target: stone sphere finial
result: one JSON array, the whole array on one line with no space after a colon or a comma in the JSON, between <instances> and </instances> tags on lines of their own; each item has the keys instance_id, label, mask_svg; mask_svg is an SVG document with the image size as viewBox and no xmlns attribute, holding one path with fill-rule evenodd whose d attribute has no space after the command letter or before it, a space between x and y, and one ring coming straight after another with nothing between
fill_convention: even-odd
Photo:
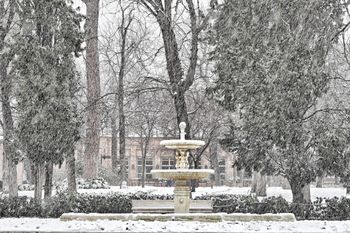
<instances>
[{"instance_id":1,"label":"stone sphere finial","mask_svg":"<svg viewBox=\"0 0 350 233\"><path fill-rule=\"evenodd\" d=\"M180 131L180 138L181 140L185 140L185 136L186 132L185 134L186 123L185 122L181 122L179 125Z\"/></svg>"}]
</instances>

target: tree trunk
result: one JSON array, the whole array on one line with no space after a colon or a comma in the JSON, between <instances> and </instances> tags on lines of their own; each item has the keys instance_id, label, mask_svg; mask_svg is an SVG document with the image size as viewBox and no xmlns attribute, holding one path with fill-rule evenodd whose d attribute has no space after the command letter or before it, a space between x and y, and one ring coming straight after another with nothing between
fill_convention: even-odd
<instances>
[{"instance_id":1,"label":"tree trunk","mask_svg":"<svg viewBox=\"0 0 350 233\"><path fill-rule=\"evenodd\" d=\"M99 151L100 135L100 125L99 106L98 102L100 97L100 80L99 73L98 40L98 29L99 7L99 0L84 0L86 7L86 21L85 25L86 37L86 65L87 87L87 103L88 105L87 110L86 133L84 159L83 178L90 179L96 178L98 174L97 169L97 164Z\"/></svg>"},{"instance_id":2,"label":"tree trunk","mask_svg":"<svg viewBox=\"0 0 350 233\"><path fill-rule=\"evenodd\" d=\"M53 163L51 162L46 162L45 167L45 176L44 193L44 199L47 199L51 197L52 195L53 175Z\"/></svg>"},{"instance_id":3,"label":"tree trunk","mask_svg":"<svg viewBox=\"0 0 350 233\"><path fill-rule=\"evenodd\" d=\"M193 180L190 180L191 188L191 192L195 192L197 187L199 186L199 180L195 179L191 179ZM199 169L200 161L200 157L193 156L195 157L192 162L193 162L193 168L195 169Z\"/></svg>"},{"instance_id":4,"label":"tree trunk","mask_svg":"<svg viewBox=\"0 0 350 233\"><path fill-rule=\"evenodd\" d=\"M291 189L293 198L293 203L303 203L304 201L304 199L302 191L302 186L294 183L292 182L290 182Z\"/></svg>"},{"instance_id":5,"label":"tree trunk","mask_svg":"<svg viewBox=\"0 0 350 233\"><path fill-rule=\"evenodd\" d=\"M17 171L17 161L16 148L14 144L15 142L13 134L14 134L14 125L11 108L10 101L11 90L12 86L11 77L7 75L7 65L6 61L1 60L0 68L1 78L1 96L3 131L3 149L5 160L5 164L7 165L7 169L4 170L5 174L4 178L4 187L8 188L8 192L10 197L14 197L18 196Z\"/></svg>"},{"instance_id":6,"label":"tree trunk","mask_svg":"<svg viewBox=\"0 0 350 233\"><path fill-rule=\"evenodd\" d=\"M308 184L304 186L301 191L302 191L303 195L303 201L307 203L311 202L311 197L310 184Z\"/></svg>"},{"instance_id":7,"label":"tree trunk","mask_svg":"<svg viewBox=\"0 0 350 233\"><path fill-rule=\"evenodd\" d=\"M16 197L18 196L18 192L17 175L17 162L14 160L9 160L8 164L9 168L8 167L9 174L8 172L9 178L8 176L9 188L9 196L12 197Z\"/></svg>"},{"instance_id":8,"label":"tree trunk","mask_svg":"<svg viewBox=\"0 0 350 233\"><path fill-rule=\"evenodd\" d=\"M33 184L33 180L31 168L31 164L29 159L28 158L24 158L23 161L23 167L25 172L26 180L29 184Z\"/></svg>"},{"instance_id":9,"label":"tree trunk","mask_svg":"<svg viewBox=\"0 0 350 233\"><path fill-rule=\"evenodd\" d=\"M251 193L256 193L257 187L257 181L258 183L257 179L259 177L257 177L258 175L257 174L258 172L254 170L253 169L252 176L252 180L251 189Z\"/></svg>"},{"instance_id":10,"label":"tree trunk","mask_svg":"<svg viewBox=\"0 0 350 233\"><path fill-rule=\"evenodd\" d=\"M117 112L115 109L117 106L115 106L112 113L111 120L112 137L111 140L111 153L112 167L112 171L117 174L118 168L118 163L119 165L118 158L118 152L117 154L118 146L118 135L116 117ZM114 104L116 105L116 103Z\"/></svg>"},{"instance_id":11,"label":"tree trunk","mask_svg":"<svg viewBox=\"0 0 350 233\"><path fill-rule=\"evenodd\" d=\"M118 104L119 110L118 108L119 114L119 146L120 166L120 170L121 182L122 182L127 180L126 174L125 147L126 133L125 124L124 101L124 80L126 61L126 43L128 28L131 24L131 20L127 23L125 22L126 16L123 11L122 20L120 28L121 40L122 38L120 57L120 67L118 77Z\"/></svg>"},{"instance_id":12,"label":"tree trunk","mask_svg":"<svg viewBox=\"0 0 350 233\"><path fill-rule=\"evenodd\" d=\"M244 177L245 171L245 169L241 169L240 178L239 176L240 180L240 186L243 187L244 185L244 181L245 175Z\"/></svg>"},{"instance_id":13,"label":"tree trunk","mask_svg":"<svg viewBox=\"0 0 350 233\"><path fill-rule=\"evenodd\" d=\"M141 187L144 188L145 186L146 166L146 156L144 153L142 156L142 170L141 183Z\"/></svg>"},{"instance_id":14,"label":"tree trunk","mask_svg":"<svg viewBox=\"0 0 350 233\"><path fill-rule=\"evenodd\" d=\"M350 186L346 186L346 194L350 194Z\"/></svg>"},{"instance_id":15,"label":"tree trunk","mask_svg":"<svg viewBox=\"0 0 350 233\"><path fill-rule=\"evenodd\" d=\"M255 192L257 196L261 196L263 197L267 196L266 190L266 186L267 180L266 175L262 175L260 171L256 173L256 188Z\"/></svg>"},{"instance_id":16,"label":"tree trunk","mask_svg":"<svg viewBox=\"0 0 350 233\"><path fill-rule=\"evenodd\" d=\"M293 203L304 203L309 202L311 201L310 188L310 184L305 184L303 185L293 180L289 180L290 185L293 197Z\"/></svg>"},{"instance_id":17,"label":"tree trunk","mask_svg":"<svg viewBox=\"0 0 350 233\"><path fill-rule=\"evenodd\" d=\"M33 164L32 168L34 180L34 199L36 203L41 204L42 200L42 196L43 180L43 168L44 166L40 163L38 164Z\"/></svg>"},{"instance_id":18,"label":"tree trunk","mask_svg":"<svg viewBox=\"0 0 350 233\"><path fill-rule=\"evenodd\" d=\"M210 149L210 161L211 163L210 166L212 170L213 168L215 173L214 178L215 186L219 186L220 184L220 174L218 158L218 142L215 140L213 140L209 149Z\"/></svg>"},{"instance_id":19,"label":"tree trunk","mask_svg":"<svg viewBox=\"0 0 350 233\"><path fill-rule=\"evenodd\" d=\"M174 95L174 99L175 109L177 117L177 122L178 126L181 122L185 122L186 124L185 132L186 132L185 138L187 139L191 139L191 133L190 135L191 127L187 112L187 107L185 97L185 90L181 89L183 88L178 88Z\"/></svg>"},{"instance_id":20,"label":"tree trunk","mask_svg":"<svg viewBox=\"0 0 350 233\"><path fill-rule=\"evenodd\" d=\"M324 173L323 175L323 173L317 177L316 182L316 188L322 188L323 184Z\"/></svg>"},{"instance_id":21,"label":"tree trunk","mask_svg":"<svg viewBox=\"0 0 350 233\"><path fill-rule=\"evenodd\" d=\"M8 168L9 170L8 164L8 160L4 152L2 158L3 159L2 166L2 170L3 168L2 173L3 171L2 177L3 185L2 189L4 193L8 193L9 191L9 185L8 176L9 178L8 172L9 174Z\"/></svg>"},{"instance_id":22,"label":"tree trunk","mask_svg":"<svg viewBox=\"0 0 350 233\"><path fill-rule=\"evenodd\" d=\"M76 177L75 165L75 161L74 150L67 156L66 161L66 166L68 185L68 192L69 194L73 194L77 192Z\"/></svg>"}]
</instances>

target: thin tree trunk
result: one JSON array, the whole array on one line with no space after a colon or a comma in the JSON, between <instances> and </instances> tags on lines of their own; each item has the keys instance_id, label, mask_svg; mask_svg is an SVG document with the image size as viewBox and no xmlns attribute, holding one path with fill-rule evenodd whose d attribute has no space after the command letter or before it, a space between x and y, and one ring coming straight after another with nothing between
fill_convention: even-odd
<instances>
[{"instance_id":1,"label":"thin tree trunk","mask_svg":"<svg viewBox=\"0 0 350 233\"><path fill-rule=\"evenodd\" d=\"M218 142L215 140L213 140L210 147L210 155L211 169L215 169L214 170L215 175L214 176L215 186L219 186L220 184L220 173L218 157Z\"/></svg>"},{"instance_id":2,"label":"thin tree trunk","mask_svg":"<svg viewBox=\"0 0 350 233\"><path fill-rule=\"evenodd\" d=\"M53 176L53 163L51 162L46 162L45 167L45 176L44 193L44 199L47 199L51 197L52 195Z\"/></svg>"},{"instance_id":3,"label":"thin tree trunk","mask_svg":"<svg viewBox=\"0 0 350 233\"><path fill-rule=\"evenodd\" d=\"M118 108L119 116L119 148L120 164L120 168L121 182L126 181L127 179L126 174L125 151L125 147L126 133L125 124L124 101L124 80L126 61L126 42L129 25L130 26L132 19L126 22L126 16L124 10L122 16L122 21L120 27L120 32L122 41L121 46L120 59L121 57L120 67L118 77L118 104L119 110Z\"/></svg>"},{"instance_id":4,"label":"thin tree trunk","mask_svg":"<svg viewBox=\"0 0 350 233\"><path fill-rule=\"evenodd\" d=\"M111 120L112 137L111 140L111 153L112 167L112 171L117 174L118 167L119 163L118 158L118 152L117 154L118 148L118 134L116 118L117 111L115 109L117 106L115 106L112 113ZM116 103L114 104L116 105Z\"/></svg>"},{"instance_id":5,"label":"thin tree trunk","mask_svg":"<svg viewBox=\"0 0 350 233\"><path fill-rule=\"evenodd\" d=\"M75 165L75 161L74 150L67 156L66 161L67 178L68 182L68 192L69 194L73 194L77 192L76 177Z\"/></svg>"},{"instance_id":6,"label":"thin tree trunk","mask_svg":"<svg viewBox=\"0 0 350 233\"><path fill-rule=\"evenodd\" d=\"M146 154L144 150L142 153L142 170L141 183L141 187L144 188L145 186L146 170Z\"/></svg>"},{"instance_id":7,"label":"thin tree trunk","mask_svg":"<svg viewBox=\"0 0 350 233\"><path fill-rule=\"evenodd\" d=\"M8 173L9 173L8 168L9 170L8 164L8 160L5 154L3 152L2 160L3 158L2 167L3 170L1 171L3 172L2 176L3 186L2 188L4 193L8 193L9 191L9 185L8 176L9 178Z\"/></svg>"},{"instance_id":8,"label":"thin tree trunk","mask_svg":"<svg viewBox=\"0 0 350 233\"><path fill-rule=\"evenodd\" d=\"M100 124L99 107L98 103L100 96L100 85L99 68L98 45L98 29L99 7L99 0L84 0L86 7L86 21L85 25L86 37L86 65L87 87L87 102L88 106L87 110L86 133L84 160L83 177L89 179L96 178L98 174L97 169L97 164L99 152L100 134Z\"/></svg>"}]
</instances>

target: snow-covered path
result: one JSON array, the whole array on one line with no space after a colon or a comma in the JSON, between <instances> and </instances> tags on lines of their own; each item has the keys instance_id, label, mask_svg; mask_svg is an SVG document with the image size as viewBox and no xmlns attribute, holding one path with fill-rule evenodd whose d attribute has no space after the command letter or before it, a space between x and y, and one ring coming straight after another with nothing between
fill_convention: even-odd
<instances>
[{"instance_id":1,"label":"snow-covered path","mask_svg":"<svg viewBox=\"0 0 350 233\"><path fill-rule=\"evenodd\" d=\"M124 222L120 221L98 221L94 222L84 221L76 221L62 222L58 219L21 218L4 218L0 220L0 232L21 232L25 231L40 232L270 232L268 233L277 232L349 232L350 228L350 221L311 221L285 222L225 222L213 223L191 222L179 222L175 221L169 222L156 222L134 221L128 221Z\"/></svg>"}]
</instances>

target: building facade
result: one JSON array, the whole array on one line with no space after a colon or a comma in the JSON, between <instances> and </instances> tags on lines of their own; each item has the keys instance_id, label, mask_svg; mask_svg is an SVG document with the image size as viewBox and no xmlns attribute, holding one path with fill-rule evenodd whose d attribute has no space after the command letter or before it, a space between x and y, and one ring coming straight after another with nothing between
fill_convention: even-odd
<instances>
[{"instance_id":1,"label":"building facade","mask_svg":"<svg viewBox=\"0 0 350 233\"><path fill-rule=\"evenodd\" d=\"M150 141L146 159L146 184L153 185L163 185L153 178L150 171L153 169L174 169L175 163L175 151L167 149L164 147L160 146L160 141L165 139L160 137L153 137ZM136 137L128 137L126 140L126 165L127 169L128 185L139 185L140 183L142 171L142 156L140 143L140 139ZM218 161L220 172L220 184L225 185L230 185L233 181L237 179L237 171L232 166L234 158L233 154L225 151L219 147L218 150ZM98 166L108 170L112 170L112 160L111 155L112 139L110 135L104 135L100 137L100 147L98 161ZM23 162L19 162L17 167L18 183L21 184L27 181L27 176L25 171ZM209 147L202 155L199 167L207 169L211 167L209 155L210 149ZM66 174L64 163L61 167L55 167L54 172L54 180L59 181L65 178ZM77 161L83 161L84 145L81 141L77 146L75 154ZM2 143L0 143L0 180L2 180L3 170L3 150ZM201 185L211 185L210 183L206 182Z\"/></svg>"},{"instance_id":2,"label":"building facade","mask_svg":"<svg viewBox=\"0 0 350 233\"><path fill-rule=\"evenodd\" d=\"M160 141L165 139L161 137L153 137L150 141L146 157L146 183L157 185L157 181L152 178L151 171L153 169L175 169L175 151L166 148L160 145ZM139 185L142 174L142 150L140 138L134 137L128 137L126 140L126 163L128 178L128 185ZM234 179L236 171L232 166L234 158L234 154L224 151L221 147L218 150L218 161L220 173L220 184L226 184L230 182ZM100 150L99 165L107 169L112 169L111 147L112 139L110 136L103 136L100 140ZM211 168L210 159L210 147L201 155L200 168L206 169Z\"/></svg>"}]
</instances>

